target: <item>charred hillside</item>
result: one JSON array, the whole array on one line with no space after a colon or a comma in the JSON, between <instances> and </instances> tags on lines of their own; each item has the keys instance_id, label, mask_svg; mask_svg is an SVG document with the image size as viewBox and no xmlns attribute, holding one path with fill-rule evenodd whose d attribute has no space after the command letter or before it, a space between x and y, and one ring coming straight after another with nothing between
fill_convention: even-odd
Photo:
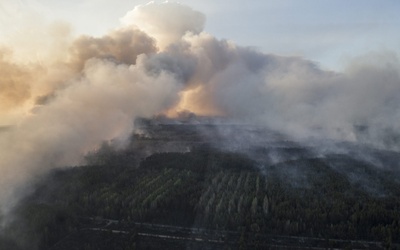
<instances>
[{"instance_id":1,"label":"charred hillside","mask_svg":"<svg viewBox=\"0 0 400 250\"><path fill-rule=\"evenodd\" d=\"M0 245L8 249L220 249L260 248L303 249L310 247L323 248L342 248L379 249L400 247L400 177L398 169L400 154L392 151L384 151L350 143L327 142L323 144L315 141L300 142L264 128L226 122L199 119L194 120L142 119L135 123L137 129L125 149L118 149L112 142L106 143L98 150L86 156L87 165L79 167L68 167L52 171L45 177L37 182L31 194L18 204L11 220L7 221Z\"/></svg>"}]
</instances>

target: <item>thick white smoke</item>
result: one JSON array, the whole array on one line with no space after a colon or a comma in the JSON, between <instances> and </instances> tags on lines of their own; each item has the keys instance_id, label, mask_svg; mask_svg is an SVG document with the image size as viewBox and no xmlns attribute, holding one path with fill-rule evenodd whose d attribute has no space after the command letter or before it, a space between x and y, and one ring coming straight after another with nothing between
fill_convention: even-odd
<instances>
[{"instance_id":1,"label":"thick white smoke","mask_svg":"<svg viewBox=\"0 0 400 250\"><path fill-rule=\"evenodd\" d=\"M205 17L202 13L193 10L189 7L176 3L171 2L165 3L161 3L150 2L149 4L136 6L133 10L128 12L120 21L127 27L136 26L148 34L156 39L158 47L163 49L173 43L180 41L187 32L197 34L203 31L205 21Z\"/></svg>"},{"instance_id":2,"label":"thick white smoke","mask_svg":"<svg viewBox=\"0 0 400 250\"><path fill-rule=\"evenodd\" d=\"M0 167L2 173L0 179L0 205L3 210L12 207L16 190L34 177L51 168L74 164L78 164L85 153L96 148L104 140L118 139L123 140L131 134L133 121L136 116L150 116L160 113L173 106L178 102L178 94L185 84L172 72L161 69L156 72L150 72L147 68L147 62L157 53L156 40L132 26L119 28L100 38L85 36L75 39L69 46L65 55L43 62L34 63L21 61L4 52L0 58L2 79L0 81L1 113L2 117L8 117L17 111L18 119L2 119L3 125L8 125L8 129L2 129L0 136ZM175 4L173 9L188 8Z\"/></svg>"},{"instance_id":3,"label":"thick white smoke","mask_svg":"<svg viewBox=\"0 0 400 250\"><path fill-rule=\"evenodd\" d=\"M330 72L322 70L314 63L303 59L264 54L251 49L237 46L232 42L218 39L202 31L204 24L204 16L188 7L175 3L151 4L137 7L122 18L123 25L100 38L85 36L74 39L68 38L62 43L56 31L55 45L66 49L55 57L47 56L36 62L25 62L12 56L14 48L7 46L0 53L0 125L8 125L7 129L0 129L0 206L4 210L11 206L16 190L34 177L52 168L79 163L85 153L96 148L105 140L127 138L133 128L133 119L137 116L151 116L161 113L172 114L176 111L188 110L201 115L220 115L256 124L261 124L297 137L312 137L359 141L388 149L399 150L400 88L400 65L397 56L389 52L358 59L343 72Z\"/></svg>"}]
</instances>

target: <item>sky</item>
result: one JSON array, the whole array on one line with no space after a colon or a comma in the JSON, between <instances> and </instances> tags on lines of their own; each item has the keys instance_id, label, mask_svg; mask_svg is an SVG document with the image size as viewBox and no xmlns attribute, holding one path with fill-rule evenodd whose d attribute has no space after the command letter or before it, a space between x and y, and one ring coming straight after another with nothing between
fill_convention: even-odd
<instances>
[{"instance_id":1,"label":"sky","mask_svg":"<svg viewBox=\"0 0 400 250\"><path fill-rule=\"evenodd\" d=\"M400 26L400 2L396 0L351 0L280 0L260 1L218 0L181 0L179 2L203 13L206 17L205 31L210 33L218 38L231 40L240 45L253 47L265 53L270 53L288 56L297 56L313 60L325 69L340 70L353 58L377 51L393 51L398 53L400 49L400 34L398 30ZM49 22L56 21L69 23L74 34L85 34L100 36L119 25L120 20L128 11L141 4L145 4L149 1L131 0L77 0L65 1L43 0L0 0L0 41L5 40L15 35L24 26L28 25L25 19L30 19L34 22Z\"/></svg>"}]
</instances>

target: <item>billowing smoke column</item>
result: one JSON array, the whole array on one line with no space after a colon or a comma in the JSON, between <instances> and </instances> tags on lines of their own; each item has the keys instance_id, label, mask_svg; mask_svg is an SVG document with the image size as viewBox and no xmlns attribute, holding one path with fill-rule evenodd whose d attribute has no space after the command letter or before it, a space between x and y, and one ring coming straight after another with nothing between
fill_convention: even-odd
<instances>
[{"instance_id":1,"label":"billowing smoke column","mask_svg":"<svg viewBox=\"0 0 400 250\"><path fill-rule=\"evenodd\" d=\"M133 130L133 117L140 116L148 117L162 113L171 114L186 110L202 115L219 115L253 124L260 124L296 137L311 137L358 141L393 150L399 150L400 112L400 65L397 56L390 53L370 55L351 64L344 73L322 71L315 63L299 58L283 57L264 54L245 47L239 47L230 41L220 40L202 31L205 19L202 14L182 5L174 3L151 3L137 7L121 19L122 25L103 37L83 36L75 39L67 38L61 43L59 35L54 39L58 49L64 48L63 53L58 52L56 58L48 56L38 61L25 61L13 56L13 48L5 46L0 51L0 124L7 127L0 130L0 206L5 211L13 205L13 198L25 183L49 169L67 165L78 164L85 153L98 147L102 141L114 139L123 142Z\"/></svg>"}]
</instances>

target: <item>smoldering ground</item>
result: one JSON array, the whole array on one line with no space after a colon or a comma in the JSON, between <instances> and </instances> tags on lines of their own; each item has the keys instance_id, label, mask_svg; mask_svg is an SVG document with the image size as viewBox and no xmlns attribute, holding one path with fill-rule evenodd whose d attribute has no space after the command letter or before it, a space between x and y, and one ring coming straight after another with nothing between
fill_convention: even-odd
<instances>
[{"instance_id":1,"label":"smoldering ground","mask_svg":"<svg viewBox=\"0 0 400 250\"><path fill-rule=\"evenodd\" d=\"M14 46L4 43L0 59L0 104L1 126L10 126L0 134L0 165L2 173L0 179L0 204L3 211L8 211L18 199L15 191L51 168L79 164L84 154L100 146L103 141L114 139L123 143L133 130L133 119L138 116L149 117L159 114L173 115L180 111L188 110L199 115L216 115L258 126L262 126L299 140L310 138L358 142L382 149L398 151L400 146L398 139L400 111L400 80L398 56L390 51L368 55L351 62L343 73L323 70L315 63L302 58L265 54L250 48L237 46L232 41L216 39L213 35L203 32L205 21L204 15L186 6L175 3L151 3L137 7L122 18L121 26L101 37L82 36L77 38L71 37L64 25L52 27L52 32L44 31L48 48L58 48L54 54L45 53L36 60L27 60L29 53L38 53L44 49L36 46L25 55Z\"/></svg>"}]
</instances>

